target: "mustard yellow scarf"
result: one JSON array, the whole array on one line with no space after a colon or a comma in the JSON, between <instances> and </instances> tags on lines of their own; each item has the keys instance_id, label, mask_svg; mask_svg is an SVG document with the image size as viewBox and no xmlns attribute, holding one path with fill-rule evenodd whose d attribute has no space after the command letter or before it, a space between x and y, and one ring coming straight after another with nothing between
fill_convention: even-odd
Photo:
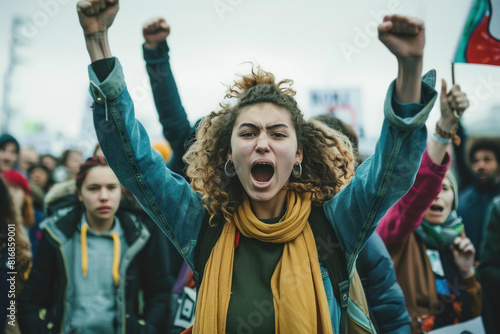
<instances>
[{"instance_id":1,"label":"mustard yellow scarf","mask_svg":"<svg viewBox=\"0 0 500 334\"><path fill-rule=\"evenodd\" d=\"M277 224L267 224L260 221L253 213L248 199L238 206L231 222L226 223L206 265L203 279L198 296L193 333L225 333L227 312L231 293L234 253L234 242L237 228L245 237L273 243L285 243L283 254L277 265L271 280L275 314L275 333L333 333L326 296L321 274L315 240L311 229L307 221L311 210L311 194L288 191L286 202L287 212Z\"/></svg>"}]
</instances>

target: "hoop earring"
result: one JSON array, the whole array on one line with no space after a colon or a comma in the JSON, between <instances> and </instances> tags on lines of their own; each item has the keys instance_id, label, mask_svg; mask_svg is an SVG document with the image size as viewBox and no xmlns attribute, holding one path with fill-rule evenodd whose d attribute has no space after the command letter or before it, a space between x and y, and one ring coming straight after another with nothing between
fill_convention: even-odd
<instances>
[{"instance_id":1,"label":"hoop earring","mask_svg":"<svg viewBox=\"0 0 500 334\"><path fill-rule=\"evenodd\" d=\"M237 174L235 169L234 164L231 160L227 160L224 166L224 171L227 177L233 177ZM229 169L228 167L229 165Z\"/></svg>"},{"instance_id":2,"label":"hoop earring","mask_svg":"<svg viewBox=\"0 0 500 334\"><path fill-rule=\"evenodd\" d=\"M302 174L302 168L301 163L297 161L294 165L293 170L292 168L292 173L295 178L300 178ZM298 171L296 170L296 166L300 167L299 168Z\"/></svg>"}]
</instances>

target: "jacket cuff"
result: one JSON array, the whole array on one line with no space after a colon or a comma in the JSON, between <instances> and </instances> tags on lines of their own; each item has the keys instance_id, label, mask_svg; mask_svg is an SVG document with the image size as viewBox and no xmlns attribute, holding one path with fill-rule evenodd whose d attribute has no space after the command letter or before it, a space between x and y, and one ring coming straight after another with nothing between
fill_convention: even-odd
<instances>
[{"instance_id":1,"label":"jacket cuff","mask_svg":"<svg viewBox=\"0 0 500 334\"><path fill-rule=\"evenodd\" d=\"M384 110L385 118L390 125L402 131L414 131L424 126L430 112L437 98L437 93L434 88L436 81L436 74L435 70L431 70L422 77L422 94L421 99L422 103L415 103L401 104L396 100L394 95L395 81L392 82L390 86L386 97Z\"/></svg>"},{"instance_id":2,"label":"jacket cuff","mask_svg":"<svg viewBox=\"0 0 500 334\"><path fill-rule=\"evenodd\" d=\"M90 81L90 91L96 103L103 105L106 101L110 101L116 99L124 90L126 86L124 79L123 71L119 60L115 57L115 65L111 72L105 80L101 82L98 78L91 65L88 66L88 69Z\"/></svg>"},{"instance_id":3,"label":"jacket cuff","mask_svg":"<svg viewBox=\"0 0 500 334\"><path fill-rule=\"evenodd\" d=\"M467 278L463 278L463 280L467 288L474 288L478 283L478 282L476 278L476 273L473 274L473 275Z\"/></svg>"},{"instance_id":4,"label":"jacket cuff","mask_svg":"<svg viewBox=\"0 0 500 334\"><path fill-rule=\"evenodd\" d=\"M91 63L92 69L93 67L94 72L100 81L104 81L108 76L113 69L116 60L113 56L113 58L107 58L95 61L96 62Z\"/></svg>"},{"instance_id":5,"label":"jacket cuff","mask_svg":"<svg viewBox=\"0 0 500 334\"><path fill-rule=\"evenodd\" d=\"M161 43L154 49L149 49L144 47L146 46L143 44L143 56L145 61L149 64L155 64L167 62L169 60L169 56L168 55L169 49L168 45L166 41L165 41Z\"/></svg>"},{"instance_id":6,"label":"jacket cuff","mask_svg":"<svg viewBox=\"0 0 500 334\"><path fill-rule=\"evenodd\" d=\"M427 167L427 169L431 170L433 173L443 177L446 173L448 169L451 162L451 159L449 154L447 151L446 153L442 164L438 164L434 163L428 154L427 150L423 153L421 165Z\"/></svg>"}]
</instances>

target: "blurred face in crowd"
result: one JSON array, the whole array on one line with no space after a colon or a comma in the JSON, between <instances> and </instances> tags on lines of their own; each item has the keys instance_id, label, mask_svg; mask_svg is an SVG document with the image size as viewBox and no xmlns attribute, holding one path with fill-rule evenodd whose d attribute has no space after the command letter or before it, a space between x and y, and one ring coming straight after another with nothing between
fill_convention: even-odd
<instances>
[{"instance_id":1,"label":"blurred face in crowd","mask_svg":"<svg viewBox=\"0 0 500 334\"><path fill-rule=\"evenodd\" d=\"M454 198L454 194L449 180L446 177L443 181L441 191L432 203L429 209L425 212L424 217L430 224L436 225L440 225L445 222L450 213L453 206Z\"/></svg>"},{"instance_id":2,"label":"blurred face in crowd","mask_svg":"<svg viewBox=\"0 0 500 334\"><path fill-rule=\"evenodd\" d=\"M474 155L471 162L472 169L479 184L494 184L498 182L500 178L499 171L499 165L495 155L493 151L489 150L477 150Z\"/></svg>"},{"instance_id":3,"label":"blurred face in crowd","mask_svg":"<svg viewBox=\"0 0 500 334\"><path fill-rule=\"evenodd\" d=\"M88 223L91 227L108 225L113 222L114 216L119 206L121 198L121 186L117 178L109 166L95 166L89 170L78 192L78 198L84 203Z\"/></svg>"},{"instance_id":4,"label":"blurred face in crowd","mask_svg":"<svg viewBox=\"0 0 500 334\"><path fill-rule=\"evenodd\" d=\"M30 147L24 147L20 149L19 158L19 166L21 170L26 171L33 165L37 163L38 163L39 157L37 151Z\"/></svg>"},{"instance_id":5,"label":"blurred face in crowd","mask_svg":"<svg viewBox=\"0 0 500 334\"><path fill-rule=\"evenodd\" d=\"M55 158L49 155L48 155L41 157L41 163L47 167L50 171L53 171L57 166L57 162Z\"/></svg>"},{"instance_id":6,"label":"blurred face in crowd","mask_svg":"<svg viewBox=\"0 0 500 334\"><path fill-rule=\"evenodd\" d=\"M12 169L16 161L18 156L17 151L17 146L16 144L12 142L8 142L2 147L0 147L0 171L6 171Z\"/></svg>"},{"instance_id":7,"label":"blurred face in crowd","mask_svg":"<svg viewBox=\"0 0 500 334\"><path fill-rule=\"evenodd\" d=\"M65 165L71 175L75 175L77 174L81 164L82 164L82 153L79 151L71 151L68 155Z\"/></svg>"},{"instance_id":8,"label":"blurred face in crowd","mask_svg":"<svg viewBox=\"0 0 500 334\"><path fill-rule=\"evenodd\" d=\"M35 167L37 168L32 169L29 175L29 180L42 188L46 186L49 181L49 175L45 169L39 167Z\"/></svg>"},{"instance_id":9,"label":"blurred face in crowd","mask_svg":"<svg viewBox=\"0 0 500 334\"><path fill-rule=\"evenodd\" d=\"M18 211L20 211L24 203L24 200L25 194L22 188L17 186L8 185L8 189L15 209Z\"/></svg>"}]
</instances>

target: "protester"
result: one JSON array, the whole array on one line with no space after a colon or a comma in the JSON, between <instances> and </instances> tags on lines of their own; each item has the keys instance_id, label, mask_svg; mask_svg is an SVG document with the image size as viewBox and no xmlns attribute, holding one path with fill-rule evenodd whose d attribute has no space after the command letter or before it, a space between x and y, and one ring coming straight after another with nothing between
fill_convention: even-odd
<instances>
[{"instance_id":1,"label":"protester","mask_svg":"<svg viewBox=\"0 0 500 334\"><path fill-rule=\"evenodd\" d=\"M61 209L76 205L80 202L77 197L77 191L74 180L80 166L82 157L82 152L78 150L68 149L63 152L61 159L61 164L54 170L53 177L56 183L54 184L46 195L44 201L44 209L46 216L51 216Z\"/></svg>"},{"instance_id":2,"label":"protester","mask_svg":"<svg viewBox=\"0 0 500 334\"><path fill-rule=\"evenodd\" d=\"M185 172L187 168L181 158L193 142L195 130L200 121L196 122L195 126L191 128L181 101L170 65L166 39L170 32L170 27L163 18L153 18L146 22L143 27L145 42L143 49L155 102L164 134L168 141L174 143L173 158L167 165L170 170L187 178ZM377 326L386 332L400 333L409 332L409 325L410 319L405 307L404 297L396 281L391 259L382 241L378 238L378 244L370 238L358 259L358 269L361 273L359 264L361 257L366 268L362 271L367 274L360 277L367 289L370 288L371 294L367 297L374 311L371 316L376 315L377 319L371 318ZM353 151L357 153L358 139L353 129L333 116L329 115L315 118L346 135L353 145ZM173 293L179 297L178 308L184 308L186 293L183 294L183 289L191 289L192 275L188 268L183 266ZM177 329L177 333L187 327L180 327L180 323L189 326L190 321L179 321L179 316L183 317L182 312L176 312L172 318L172 323L178 324L172 330L173 334ZM381 255L375 259L372 257L368 262L368 248L372 254ZM377 265L377 269L373 271L371 265ZM196 294L195 290L190 290L192 295Z\"/></svg>"},{"instance_id":3,"label":"protester","mask_svg":"<svg viewBox=\"0 0 500 334\"><path fill-rule=\"evenodd\" d=\"M8 187L11 195L16 213L21 220L23 226L28 229L33 226L35 222L33 202L31 191L28 180L26 178L21 172L12 169L0 173Z\"/></svg>"},{"instance_id":4,"label":"protester","mask_svg":"<svg viewBox=\"0 0 500 334\"><path fill-rule=\"evenodd\" d=\"M78 150L72 149L66 149L62 154L60 160L60 165L53 171L53 176L56 182L60 182L68 180L74 180L79 168L82 163L82 152Z\"/></svg>"},{"instance_id":5,"label":"protester","mask_svg":"<svg viewBox=\"0 0 500 334\"><path fill-rule=\"evenodd\" d=\"M53 184L52 176L50 171L44 164L38 163L39 164L34 164L30 166L30 167L27 171L28 177L30 181L42 189L45 195L49 191Z\"/></svg>"},{"instance_id":6,"label":"protester","mask_svg":"<svg viewBox=\"0 0 500 334\"><path fill-rule=\"evenodd\" d=\"M0 172L9 170L15 168L18 159L20 147L18 141L12 136L8 134L0 135Z\"/></svg>"},{"instance_id":7,"label":"protester","mask_svg":"<svg viewBox=\"0 0 500 334\"><path fill-rule=\"evenodd\" d=\"M401 288L397 281L394 266L390 255L384 243L379 234L375 232L368 240L361 252L357 260L356 266L362 282L370 312L370 317L373 322L378 333L393 334L405 334L411 332L410 327L411 318L406 307L405 298Z\"/></svg>"},{"instance_id":8,"label":"protester","mask_svg":"<svg viewBox=\"0 0 500 334\"><path fill-rule=\"evenodd\" d=\"M26 235L20 218L20 214L14 204L14 200L11 195L11 191L4 181L3 177L0 177L0 281L0 306L2 311L0 313L0 333L8 333L10 334L19 333L19 325L17 317L17 306L18 302L17 298L23 289L30 271L32 254L30 247L30 243Z\"/></svg>"},{"instance_id":9,"label":"protester","mask_svg":"<svg viewBox=\"0 0 500 334\"><path fill-rule=\"evenodd\" d=\"M28 147L21 147L19 154L19 169L26 175L27 175L29 168L39 162L39 156L37 151L32 147L26 146Z\"/></svg>"},{"instance_id":10,"label":"protester","mask_svg":"<svg viewBox=\"0 0 500 334\"><path fill-rule=\"evenodd\" d=\"M374 232L360 253L357 260L356 265L365 293L370 313L370 317L375 326L377 333L396 334L410 333L410 328L409 324L411 320L407 310L404 296L400 286L397 282L392 260L386 248L384 243L376 231ZM325 114L313 117L313 119L323 122L331 128L340 132L350 139L354 152L358 152L358 138L354 130L350 126L331 114Z\"/></svg>"},{"instance_id":11,"label":"protester","mask_svg":"<svg viewBox=\"0 0 500 334\"><path fill-rule=\"evenodd\" d=\"M500 313L500 252L500 196L496 196L493 200L487 214L486 225L486 230L483 242L481 263L479 266L479 271L482 285L484 289L484 294L488 299L492 321L495 323L495 333L500 333L500 320L498 316Z\"/></svg>"},{"instance_id":12,"label":"protester","mask_svg":"<svg viewBox=\"0 0 500 334\"><path fill-rule=\"evenodd\" d=\"M362 163L361 155L360 155L358 147L359 145L359 139L356 133L353 128L349 125L345 123L333 115L333 112L328 114L324 114L313 117L313 119L324 123L333 129L338 131L347 136L352 144L353 148L353 152L356 158L356 161L358 165Z\"/></svg>"},{"instance_id":13,"label":"protester","mask_svg":"<svg viewBox=\"0 0 500 334\"><path fill-rule=\"evenodd\" d=\"M139 220L137 216L118 210L121 197L121 185L103 157L91 157L81 167L76 177L78 196L83 205L60 212L42 223L43 232L32 273L20 298L20 322L23 333L44 333L47 328L66 333L112 333L116 332L133 333L161 333L165 325L165 314L168 310L167 299L168 284L165 280L167 264L159 255L166 251L158 233L152 233L148 222Z\"/></svg>"},{"instance_id":14,"label":"protester","mask_svg":"<svg viewBox=\"0 0 500 334\"><path fill-rule=\"evenodd\" d=\"M151 148L145 131L133 117L132 104L124 88L120 66L116 58L111 58L106 33L118 10L117 2L109 1L102 8L99 2L82 2L78 4L79 16L93 64L90 68L91 89L95 99L95 125L109 121L116 131L100 131L100 125L96 128L103 152L126 188L133 193L182 254L192 270L196 240L202 223L223 224L224 229L215 246L205 269L197 304L194 332L237 332L239 318L248 316L248 307L262 296L272 300L272 289L279 289L279 294L291 298L286 300L275 299L275 317L266 318L260 329L282 332L331 332L341 324L336 316L341 306L337 300L327 298L329 278L321 275L314 238L307 222L312 202L321 205L344 250L348 271L352 273L357 254L383 212L409 189L419 161L406 163L403 171L399 169L408 160L409 152L422 154L425 148L425 119L435 98L435 91L420 80L424 39L423 22L398 16L387 17L380 27L380 38L397 57L401 66L398 78L389 93L389 101L386 105L387 120L374 158L363 164L349 184L336 196L353 175L353 159L347 139L317 122L305 122L292 96L294 92L283 82L275 84L273 75L258 69L234 84L229 96L234 98L234 108L227 106L205 118L187 155L189 165L188 174L192 179L193 191L183 178L170 172L159 154ZM307 262L306 275L282 282L278 277L270 284L276 264L285 271L301 258ZM262 256L265 247L270 247L276 256L261 263L259 271L245 269L240 256ZM249 238L256 234L254 224L277 231L278 236L268 238L271 243ZM256 273L266 276L262 284L251 289L244 283ZM388 176L407 173L409 181L392 183ZM234 251L236 224L241 232L238 252ZM283 215L284 221L266 225L260 219L280 220ZM292 235L283 236L284 228L294 230ZM393 103L402 117L397 116L392 108ZM429 101L426 106L419 101ZM404 38L397 34L404 31Z\"/></svg>"},{"instance_id":15,"label":"protester","mask_svg":"<svg viewBox=\"0 0 500 334\"><path fill-rule=\"evenodd\" d=\"M23 227L23 233L28 237L30 248L32 253L35 254L40 236L39 224L44 218L43 212L40 207L36 207L39 202L40 206L43 200L43 192L35 185L31 185L24 175L20 171L14 170L9 170L0 174L4 179L10 192L13 202L14 208L19 220Z\"/></svg>"},{"instance_id":16,"label":"protester","mask_svg":"<svg viewBox=\"0 0 500 334\"><path fill-rule=\"evenodd\" d=\"M448 93L446 84L443 79L440 98L441 116L436 125L436 130L428 144L427 150L424 154L415 182L409 192L383 216L377 230L386 244L394 262L397 278L405 296L408 310L412 318L412 333L424 333L444 326L456 324L480 316L482 309L481 287L476 279L473 265L475 248L463 232L463 225L456 212L458 205L458 187L452 172L445 173L451 161L447 150L460 117L469 105L466 95L460 91L460 87L455 84Z\"/></svg>"},{"instance_id":17,"label":"protester","mask_svg":"<svg viewBox=\"0 0 500 334\"><path fill-rule=\"evenodd\" d=\"M462 217L466 234L471 240L477 250L476 257L477 262L481 260L481 255L480 250L484 236L486 212L491 202L494 197L500 195L500 145L494 138L478 138L472 140L468 153L469 164L473 173L474 183L461 192L459 196L461 205L458 209L458 214Z\"/></svg>"},{"instance_id":18,"label":"protester","mask_svg":"<svg viewBox=\"0 0 500 334\"><path fill-rule=\"evenodd\" d=\"M58 165L58 163L57 158L50 154L42 154L40 157L40 163L47 167L50 171L52 173Z\"/></svg>"},{"instance_id":19,"label":"protester","mask_svg":"<svg viewBox=\"0 0 500 334\"><path fill-rule=\"evenodd\" d=\"M172 152L167 165L170 170L182 175L189 181L186 175L187 167L182 158L189 147L189 143L194 139L196 128L200 121L199 119L192 128L186 113L182 105L170 64L169 49L166 39L170 33L170 27L163 18L152 18L145 23L143 27L143 34L145 41L143 48L143 53L152 89L155 105L157 109L164 136L171 146Z\"/></svg>"},{"instance_id":20,"label":"protester","mask_svg":"<svg viewBox=\"0 0 500 334\"><path fill-rule=\"evenodd\" d=\"M191 127L186 112L182 105L170 64L169 49L166 40L170 33L170 27L163 18L152 18L143 25L143 35L145 41L143 45L143 55L146 62L146 68L150 79L154 100L162 127L164 136L171 148L164 153L160 152L166 162L166 166L173 172L183 176L189 183L190 181L186 174L187 166L182 159L187 150L193 142L196 128L200 121L196 122L195 126ZM169 321L169 333L178 333L192 325L195 316L188 317L181 312L186 300L191 300L193 295L196 296L192 274L179 252L170 248L169 253L171 267L169 268L171 276L178 277L171 296L172 312ZM186 295L185 289L189 289L190 296ZM169 247L174 248L170 242Z\"/></svg>"}]
</instances>

